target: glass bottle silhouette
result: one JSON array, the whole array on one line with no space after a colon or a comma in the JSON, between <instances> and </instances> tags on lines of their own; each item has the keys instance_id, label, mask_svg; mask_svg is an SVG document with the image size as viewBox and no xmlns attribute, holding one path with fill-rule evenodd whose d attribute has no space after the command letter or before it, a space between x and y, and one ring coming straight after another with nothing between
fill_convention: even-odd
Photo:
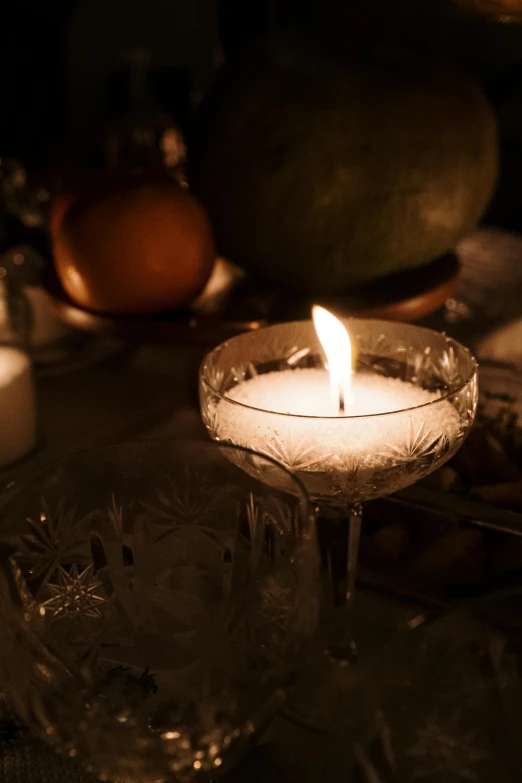
<instances>
[{"instance_id":1,"label":"glass bottle silhouette","mask_svg":"<svg viewBox=\"0 0 522 783\"><path fill-rule=\"evenodd\" d=\"M149 86L149 68L150 58L148 50L132 50L124 56L125 65L124 84L124 107L113 122L106 137L106 158L108 167L113 170L130 171L167 170L181 184L185 184L186 143L181 129L171 116L156 103Z\"/></svg>"}]
</instances>

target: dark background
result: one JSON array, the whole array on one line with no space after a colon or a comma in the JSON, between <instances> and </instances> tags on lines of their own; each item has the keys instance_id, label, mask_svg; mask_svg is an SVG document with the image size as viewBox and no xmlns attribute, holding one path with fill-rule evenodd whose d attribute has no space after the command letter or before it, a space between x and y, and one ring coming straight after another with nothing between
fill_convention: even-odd
<instances>
[{"instance_id":1,"label":"dark background","mask_svg":"<svg viewBox=\"0 0 522 783\"><path fill-rule=\"evenodd\" d=\"M38 0L6 0L2 8L0 34L0 155L17 155L30 166L43 165L64 154L64 144L75 147L73 156L89 158L86 150L111 107L107 105L111 79L118 70L123 52L136 47L150 48L153 68L169 75L175 89L179 90L180 70L185 80L184 91L190 93L203 90L212 72L218 43L216 0L50 0L46 3Z\"/></svg>"},{"instance_id":2,"label":"dark background","mask_svg":"<svg viewBox=\"0 0 522 783\"><path fill-rule=\"evenodd\" d=\"M111 76L117 71L123 51L133 47L150 48L153 68L169 72L179 90L179 68L185 73L185 88L196 100L207 87L220 56L220 45L228 53L245 39L271 27L302 24L340 48L348 49L357 41L395 40L457 60L480 77L487 89L496 89L498 79L508 78L510 66L522 59L522 26L486 23L458 12L451 0L320 0L51 0L47 4L37 0L6 0L1 18L0 73L0 154L17 154L28 162L43 163L57 141L75 136L88 138L107 111L107 93Z\"/></svg>"},{"instance_id":3,"label":"dark background","mask_svg":"<svg viewBox=\"0 0 522 783\"><path fill-rule=\"evenodd\" d=\"M344 52L359 44L398 43L453 59L476 75L493 101L500 120L503 150L503 180L513 179L512 189L517 191L522 164L522 26L491 23L460 12L451 0L234 0L49 0L4 0L0 29L0 156L18 156L31 171L60 165L91 166L99 164L99 146L105 125L119 104L118 79L122 53L130 48L145 47L151 51L153 88L160 104L185 120L210 84L219 62L247 39L265 30L287 26L303 26Z\"/></svg>"}]
</instances>

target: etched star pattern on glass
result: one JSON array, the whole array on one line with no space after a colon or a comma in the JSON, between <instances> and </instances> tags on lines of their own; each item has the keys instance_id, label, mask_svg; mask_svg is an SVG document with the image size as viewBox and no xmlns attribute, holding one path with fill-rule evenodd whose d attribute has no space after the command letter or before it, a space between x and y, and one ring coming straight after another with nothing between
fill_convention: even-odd
<instances>
[{"instance_id":1,"label":"etched star pattern on glass","mask_svg":"<svg viewBox=\"0 0 522 783\"><path fill-rule=\"evenodd\" d=\"M520 657L512 653L502 634L462 612L455 612L403 636L388 648L386 655L371 664L365 676L365 691L373 705L373 726L367 727L366 739L360 746L355 761L359 769L357 778L365 782L399 780L403 783L487 783L494 781L514 783L519 779L520 762L518 729L521 713Z\"/></svg>"},{"instance_id":2,"label":"etched star pattern on glass","mask_svg":"<svg viewBox=\"0 0 522 783\"><path fill-rule=\"evenodd\" d=\"M225 769L283 702L285 684L317 626L319 566L314 523L303 488L284 468L259 455L230 446L186 441L157 441L118 446L75 457L23 489L11 501L2 513L2 567L0 571L0 682L21 722L109 779L131 782L188 780L203 770L214 775ZM253 463L281 476L277 490L236 465Z\"/></svg>"}]
</instances>

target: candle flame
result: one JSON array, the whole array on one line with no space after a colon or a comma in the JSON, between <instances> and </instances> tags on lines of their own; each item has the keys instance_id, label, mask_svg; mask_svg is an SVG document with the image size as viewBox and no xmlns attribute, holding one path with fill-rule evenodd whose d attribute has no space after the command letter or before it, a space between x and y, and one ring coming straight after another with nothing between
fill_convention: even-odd
<instances>
[{"instance_id":1,"label":"candle flame","mask_svg":"<svg viewBox=\"0 0 522 783\"><path fill-rule=\"evenodd\" d=\"M316 332L327 358L329 372L332 397L340 414L345 414L345 406L351 402L352 396L351 384L352 366L352 350L350 338L346 329L341 321L324 308L314 305L312 309L312 316Z\"/></svg>"}]
</instances>

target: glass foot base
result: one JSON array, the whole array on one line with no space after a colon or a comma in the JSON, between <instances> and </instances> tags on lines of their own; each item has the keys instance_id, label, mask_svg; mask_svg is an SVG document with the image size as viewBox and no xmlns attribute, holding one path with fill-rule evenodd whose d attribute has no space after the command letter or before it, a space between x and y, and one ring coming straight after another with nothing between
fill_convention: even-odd
<instances>
[{"instance_id":1,"label":"glass foot base","mask_svg":"<svg viewBox=\"0 0 522 783\"><path fill-rule=\"evenodd\" d=\"M341 666L347 666L356 662L358 657L359 649L354 639L345 643L337 641L329 643L325 652L328 658L334 663Z\"/></svg>"},{"instance_id":2,"label":"glass foot base","mask_svg":"<svg viewBox=\"0 0 522 783\"><path fill-rule=\"evenodd\" d=\"M285 717L298 725L322 734L334 734L338 729L339 722L345 720L348 712L352 712L368 665L383 654L388 646L392 644L400 635L408 632L408 624L419 612L419 606L402 604L391 598L359 589L354 603L344 617L346 634L345 640L337 627L333 642L331 633L324 633L317 643L317 649L310 656L307 666L302 672L295 690L291 693L283 711Z\"/></svg>"}]
</instances>

